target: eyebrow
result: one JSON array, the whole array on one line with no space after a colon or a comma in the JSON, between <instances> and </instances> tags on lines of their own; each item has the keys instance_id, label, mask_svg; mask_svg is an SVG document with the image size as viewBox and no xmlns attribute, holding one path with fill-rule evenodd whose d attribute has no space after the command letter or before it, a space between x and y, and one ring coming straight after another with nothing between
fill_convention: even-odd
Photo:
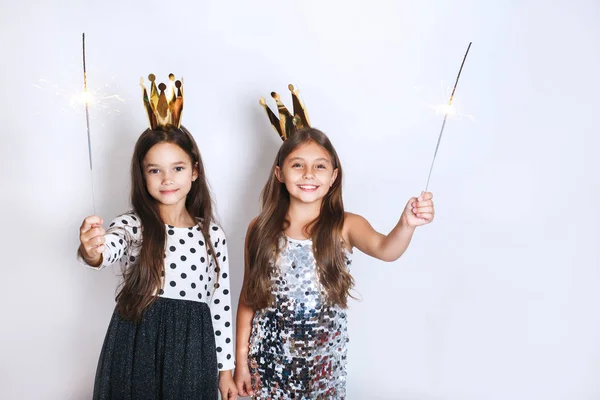
<instances>
[{"instance_id":1,"label":"eyebrow","mask_svg":"<svg viewBox=\"0 0 600 400\"><path fill-rule=\"evenodd\" d=\"M326 158L318 158L314 160L315 162L322 161L323 161L327 163L331 163L332 162L328 159ZM296 157L289 159L289 163L290 162L298 160L304 161L305 160L301 157Z\"/></svg>"},{"instance_id":2,"label":"eyebrow","mask_svg":"<svg viewBox=\"0 0 600 400\"><path fill-rule=\"evenodd\" d=\"M180 161L170 164L172 166L184 165L188 164L184 161ZM156 164L148 164L144 167L147 168L156 167L160 167L160 165Z\"/></svg>"}]
</instances>

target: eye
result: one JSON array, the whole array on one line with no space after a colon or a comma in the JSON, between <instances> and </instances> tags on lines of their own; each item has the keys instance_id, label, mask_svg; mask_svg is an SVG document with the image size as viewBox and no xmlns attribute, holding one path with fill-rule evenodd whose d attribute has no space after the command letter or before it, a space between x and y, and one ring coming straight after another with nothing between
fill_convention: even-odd
<instances>
[{"instance_id":1,"label":"eye","mask_svg":"<svg viewBox=\"0 0 600 400\"><path fill-rule=\"evenodd\" d=\"M292 168L300 168L303 166L299 163L294 163L293 165L292 163Z\"/></svg>"},{"instance_id":2,"label":"eye","mask_svg":"<svg viewBox=\"0 0 600 400\"><path fill-rule=\"evenodd\" d=\"M149 172L147 173L151 174L155 174L159 172L159 169L151 169L147 171Z\"/></svg>"},{"instance_id":3,"label":"eye","mask_svg":"<svg viewBox=\"0 0 600 400\"><path fill-rule=\"evenodd\" d=\"M184 170L186 168L182 166L178 166L174 168L176 169L175 170L178 172L180 172Z\"/></svg>"},{"instance_id":4,"label":"eye","mask_svg":"<svg viewBox=\"0 0 600 400\"><path fill-rule=\"evenodd\" d=\"M322 164L320 164L316 166L317 169L321 169L323 170L327 168L326 165Z\"/></svg>"}]
</instances>

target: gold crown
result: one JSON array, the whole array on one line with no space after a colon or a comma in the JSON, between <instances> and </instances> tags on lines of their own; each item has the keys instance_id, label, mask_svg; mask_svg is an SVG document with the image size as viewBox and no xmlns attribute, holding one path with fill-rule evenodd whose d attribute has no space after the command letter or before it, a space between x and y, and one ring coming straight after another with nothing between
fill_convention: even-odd
<instances>
[{"instance_id":1,"label":"gold crown","mask_svg":"<svg viewBox=\"0 0 600 400\"><path fill-rule=\"evenodd\" d=\"M281 101L279 96L276 92L272 92L271 95L275 100L277 105L279 116L279 120L267 105L265 99L261 96L260 103L264 108L272 125L284 141L292 135L297 130L306 127L310 127L310 122L304 106L299 97L299 91L291 84L287 86L292 95L294 116L292 116L289 111Z\"/></svg>"},{"instance_id":2,"label":"gold crown","mask_svg":"<svg viewBox=\"0 0 600 400\"><path fill-rule=\"evenodd\" d=\"M147 79L151 82L150 95L149 97L143 78L140 79L140 84L143 90L143 102L148 116L150 128L154 130L160 127L173 126L179 129L183 108L183 79L175 81L174 74L169 74L170 85L167 89L166 83L161 83L157 86L155 82L156 78L154 74L150 74Z\"/></svg>"}]
</instances>

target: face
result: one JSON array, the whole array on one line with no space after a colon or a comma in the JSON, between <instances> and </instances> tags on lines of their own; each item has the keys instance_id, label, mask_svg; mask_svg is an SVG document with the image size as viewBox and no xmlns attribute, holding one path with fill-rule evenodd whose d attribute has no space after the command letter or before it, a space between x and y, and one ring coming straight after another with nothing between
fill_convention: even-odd
<instances>
[{"instance_id":1,"label":"face","mask_svg":"<svg viewBox=\"0 0 600 400\"><path fill-rule=\"evenodd\" d=\"M323 198L328 192L337 177L338 170L334 168L332 159L328 152L321 146L313 141L302 145L290 153L284 161L282 166L277 166L275 172L279 181L285 184L287 189L290 194L290 200L296 200L305 203L321 202Z\"/></svg>"},{"instance_id":2,"label":"face","mask_svg":"<svg viewBox=\"0 0 600 400\"><path fill-rule=\"evenodd\" d=\"M171 143L160 143L153 146L147 153L143 161L144 174L146 182L147 189L150 194L160 205L167 206L172 206L176 205L185 206L186 197L191 188L192 182L196 180L198 176L197 165L192 165L191 160L187 153L178 146Z\"/></svg>"}]
</instances>

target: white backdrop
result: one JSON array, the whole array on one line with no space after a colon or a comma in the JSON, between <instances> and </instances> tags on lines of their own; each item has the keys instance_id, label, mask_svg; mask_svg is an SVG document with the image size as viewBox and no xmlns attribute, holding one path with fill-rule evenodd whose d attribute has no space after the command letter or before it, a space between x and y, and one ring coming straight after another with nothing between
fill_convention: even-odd
<instances>
[{"instance_id":1,"label":"white backdrop","mask_svg":"<svg viewBox=\"0 0 600 400\"><path fill-rule=\"evenodd\" d=\"M81 219L93 212L83 106L70 103L71 94L81 88L81 32L87 32L89 86L111 97L90 109L97 213L107 220L128 209L129 161L135 140L146 126L138 79L154 72L162 81L171 72L184 77L186 95L183 122L199 141L222 225L228 234L236 300L242 276L242 245L247 224L258 211L258 198L279 143L257 100L275 89L290 106L288 82L299 87L313 124L329 135L343 160L346 210L364 215L381 232L393 228L407 199L423 190L442 118L427 105L446 101L468 42L473 41L454 103L466 116L449 119L430 186L435 198L438 216L432 225L419 229L408 252L395 263L383 263L357 253L352 267L361 301L351 301L348 399L454 400L579 400L600 398L600 272L598 243L600 232L599 130L596 123L600 102L600 4L594 0L548 1L508 0L494 4L472 0L440 1L190 1L170 2L105 0L101 2L2 0L0 16L0 81L2 264L0 367L0 397L4 399L88 399L118 280L109 269L99 273L79 267L74 259Z\"/></svg>"}]
</instances>

